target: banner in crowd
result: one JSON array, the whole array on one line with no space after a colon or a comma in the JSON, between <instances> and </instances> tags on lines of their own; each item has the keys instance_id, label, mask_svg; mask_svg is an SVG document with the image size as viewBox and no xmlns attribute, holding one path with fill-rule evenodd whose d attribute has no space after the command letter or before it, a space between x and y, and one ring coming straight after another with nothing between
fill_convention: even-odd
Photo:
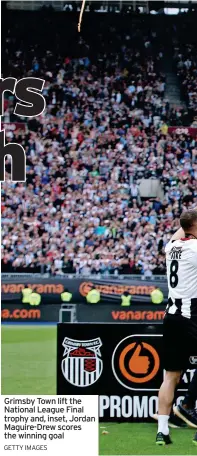
<instances>
[{"instance_id":1,"label":"banner in crowd","mask_svg":"<svg viewBox=\"0 0 197 456\"><path fill-rule=\"evenodd\" d=\"M158 391L163 380L164 372L162 365L162 326L158 325L155 330L147 324L117 325L115 332L112 325L92 324L93 325L59 324L57 335L57 394L75 394L100 395L100 421L139 421L150 420L154 413L158 412ZM197 366L197 352L195 351L188 362L188 371L184 375L178 391L179 400L184 394Z\"/></svg>"},{"instance_id":2,"label":"banner in crowd","mask_svg":"<svg viewBox=\"0 0 197 456\"><path fill-rule=\"evenodd\" d=\"M2 277L2 301L16 302L21 300L21 292L25 284L26 284L34 290L42 295L42 302L47 303L60 303L60 296L66 286L73 296L72 301L76 303L86 302L86 296L93 287L99 290L101 294L101 303L109 303L120 304L122 294L127 290L132 296L132 303L150 303L150 293L157 287L159 287L167 300L168 293L167 288L167 282L165 278L163 281L152 281L144 280L128 277L128 279L123 279L111 277L98 279L97 277L88 279L84 278L70 277L62 278L49 277L51 278L36 277L32 276L27 278L22 277Z\"/></svg>"},{"instance_id":3,"label":"banner in crowd","mask_svg":"<svg viewBox=\"0 0 197 456\"><path fill-rule=\"evenodd\" d=\"M8 131L12 131L14 133L20 130L21 131L24 133L26 132L26 128L27 128L25 123L19 122L2 122L1 127L3 129L7 132Z\"/></svg>"},{"instance_id":4,"label":"banner in crowd","mask_svg":"<svg viewBox=\"0 0 197 456\"><path fill-rule=\"evenodd\" d=\"M186 127L182 126L180 127L174 126L176 127L171 126L169 127L168 128L168 132L169 134L174 133L178 135L184 134L185 135L189 135L195 138L197 135L197 128L193 127Z\"/></svg>"}]
</instances>

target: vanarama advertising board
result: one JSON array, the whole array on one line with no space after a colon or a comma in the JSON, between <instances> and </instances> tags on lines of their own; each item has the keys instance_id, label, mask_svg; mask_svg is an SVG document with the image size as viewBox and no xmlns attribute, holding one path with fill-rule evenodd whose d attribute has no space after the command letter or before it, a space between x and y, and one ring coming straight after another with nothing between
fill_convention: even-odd
<instances>
[{"instance_id":1,"label":"vanarama advertising board","mask_svg":"<svg viewBox=\"0 0 197 456\"><path fill-rule=\"evenodd\" d=\"M129 310L122 310L121 306L119 306L112 304L98 304L93 306L90 313L90 307L87 303L76 304L76 317L78 322L104 322L123 323L148 322L161 323L164 316L164 306L159 306L159 310L152 305L145 306L139 302L138 305L131 305ZM14 322L16 323L28 321L55 322L59 322L59 314L61 303L57 302L55 305L52 300L48 303L43 300L39 307L33 308L29 304L24 305L20 302L11 302L6 301L2 303L1 310L1 314L2 322Z\"/></svg>"},{"instance_id":2,"label":"vanarama advertising board","mask_svg":"<svg viewBox=\"0 0 197 456\"><path fill-rule=\"evenodd\" d=\"M165 311L165 305L160 305L155 306L154 304L145 304L139 300L138 304L131 304L126 310L125 308L112 303L98 304L93 306L90 313L89 305L83 304L77 304L77 315L78 321L83 322L100 322L127 323L147 322L161 323L163 319Z\"/></svg>"},{"instance_id":3,"label":"vanarama advertising board","mask_svg":"<svg viewBox=\"0 0 197 456\"><path fill-rule=\"evenodd\" d=\"M38 308L33 307L29 305L24 305L20 303L19 304L3 303L1 310L1 318L2 322L12 323L31 322L58 322L60 305L56 304L40 304Z\"/></svg>"},{"instance_id":4,"label":"vanarama advertising board","mask_svg":"<svg viewBox=\"0 0 197 456\"><path fill-rule=\"evenodd\" d=\"M157 287L159 287L163 293L165 298L167 298L167 284L166 280L156 281L143 281L134 277L123 279L106 278L100 279L95 278L90 280L82 279L74 276L62 278L57 278L51 277L50 280L41 276L36 277L21 278L17 276L13 278L5 276L2 277L2 301L16 301L20 299L22 289L26 283L35 291L41 294L46 302L58 302L60 295L65 287L69 289L73 296L73 299L78 303L86 302L86 297L89 291L93 288L95 288L101 292L101 303L110 303L119 304L121 295L127 290L132 296L132 303L137 303L142 297L145 302L150 302L150 293Z\"/></svg>"}]
</instances>

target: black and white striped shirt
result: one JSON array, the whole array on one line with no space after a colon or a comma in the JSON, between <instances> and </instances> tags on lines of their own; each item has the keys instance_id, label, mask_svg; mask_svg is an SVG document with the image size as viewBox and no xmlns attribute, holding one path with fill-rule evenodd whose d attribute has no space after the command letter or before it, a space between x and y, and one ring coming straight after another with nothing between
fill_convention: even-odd
<instances>
[{"instance_id":1,"label":"black and white striped shirt","mask_svg":"<svg viewBox=\"0 0 197 456\"><path fill-rule=\"evenodd\" d=\"M197 318L197 239L179 239L181 240L171 241L167 244L165 249L166 255L168 290L169 288L168 303L166 313L181 315L189 319L193 317Z\"/></svg>"}]
</instances>

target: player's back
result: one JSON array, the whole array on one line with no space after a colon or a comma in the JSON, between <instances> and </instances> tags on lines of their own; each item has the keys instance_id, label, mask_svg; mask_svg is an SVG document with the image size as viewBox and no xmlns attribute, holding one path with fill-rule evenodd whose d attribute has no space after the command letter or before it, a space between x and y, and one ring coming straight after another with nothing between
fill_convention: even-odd
<instances>
[{"instance_id":1,"label":"player's back","mask_svg":"<svg viewBox=\"0 0 197 456\"><path fill-rule=\"evenodd\" d=\"M165 250L166 254L167 274L169 293L169 299L167 308L167 312L171 314L178 314L190 319L193 316L197 317L197 239L179 239L181 240L170 241L166 246Z\"/></svg>"}]
</instances>

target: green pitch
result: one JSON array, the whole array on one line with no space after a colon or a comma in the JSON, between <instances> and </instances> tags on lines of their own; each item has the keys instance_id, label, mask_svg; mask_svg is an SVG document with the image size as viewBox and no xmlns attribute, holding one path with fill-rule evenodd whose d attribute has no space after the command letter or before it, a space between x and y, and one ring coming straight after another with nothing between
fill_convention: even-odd
<instances>
[{"instance_id":1,"label":"green pitch","mask_svg":"<svg viewBox=\"0 0 197 456\"><path fill-rule=\"evenodd\" d=\"M13 325L7 326L2 325L2 394L16 394L20 395L24 394L33 395L37 394L44 395L52 395L56 393L56 326L32 326L28 325L14 326Z\"/></svg>"},{"instance_id":2,"label":"green pitch","mask_svg":"<svg viewBox=\"0 0 197 456\"><path fill-rule=\"evenodd\" d=\"M2 394L22 394L35 395L56 394L56 328L52 326L6 326L2 325ZM174 444L164 448L160 448L155 445L156 424L132 424L100 423L99 429L100 439L100 455L197 455L197 448L192 442L194 431L189 429L183 430L173 430L172 437ZM109 434L101 434L106 430Z\"/></svg>"},{"instance_id":3,"label":"green pitch","mask_svg":"<svg viewBox=\"0 0 197 456\"><path fill-rule=\"evenodd\" d=\"M155 439L157 427L156 424L146 423L125 423L121 424L111 423L100 423L100 427L99 431L100 437L100 455L118 455L116 456L125 455L197 455L197 447L191 442L196 430L186 429L176 429L171 431L171 436L174 444L164 447L159 447L155 445ZM107 431L110 433L102 435L102 431ZM105 429L101 428L105 425Z\"/></svg>"}]
</instances>

